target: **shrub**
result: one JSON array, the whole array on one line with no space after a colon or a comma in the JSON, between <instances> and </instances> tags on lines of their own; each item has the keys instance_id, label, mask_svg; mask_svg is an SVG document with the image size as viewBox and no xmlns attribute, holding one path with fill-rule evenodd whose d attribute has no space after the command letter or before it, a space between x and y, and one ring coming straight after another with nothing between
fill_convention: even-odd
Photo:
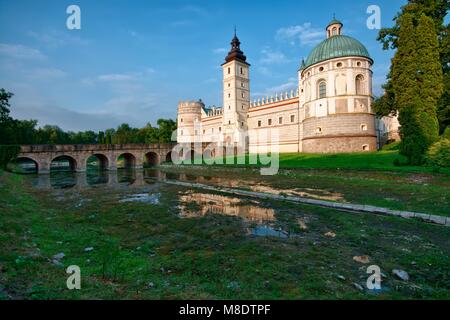
<instances>
[{"instance_id":1,"label":"shrub","mask_svg":"<svg viewBox=\"0 0 450 320\"><path fill-rule=\"evenodd\" d=\"M443 139L450 139L450 126L447 126L442 136Z\"/></svg>"},{"instance_id":2,"label":"shrub","mask_svg":"<svg viewBox=\"0 0 450 320\"><path fill-rule=\"evenodd\" d=\"M16 158L18 154L20 151L20 146L12 145L0 145L0 169L5 169L8 163Z\"/></svg>"},{"instance_id":3,"label":"shrub","mask_svg":"<svg viewBox=\"0 0 450 320\"><path fill-rule=\"evenodd\" d=\"M383 145L382 151L396 151L400 150L400 142L393 142L389 143L384 146Z\"/></svg>"},{"instance_id":4,"label":"shrub","mask_svg":"<svg viewBox=\"0 0 450 320\"><path fill-rule=\"evenodd\" d=\"M427 156L427 161L430 165L440 167L450 167L450 139L441 139L440 141L432 145L429 150Z\"/></svg>"}]
</instances>

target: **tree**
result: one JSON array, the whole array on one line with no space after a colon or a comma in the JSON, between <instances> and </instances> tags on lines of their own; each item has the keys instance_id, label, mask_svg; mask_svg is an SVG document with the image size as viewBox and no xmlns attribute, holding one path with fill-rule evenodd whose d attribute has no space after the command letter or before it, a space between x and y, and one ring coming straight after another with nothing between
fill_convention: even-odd
<instances>
[{"instance_id":1,"label":"tree","mask_svg":"<svg viewBox=\"0 0 450 320\"><path fill-rule=\"evenodd\" d=\"M436 112L437 103L442 93L442 71L439 60L437 37L432 19L424 15L420 19L418 26L414 27L414 16L410 14L403 14L398 20L400 29L398 34L397 51L392 62L392 90L396 107L399 111L399 121L401 125L400 133L402 140L400 147L401 153L408 157L411 164L422 164L427 150L438 138L438 124Z\"/></svg>"},{"instance_id":2,"label":"tree","mask_svg":"<svg viewBox=\"0 0 450 320\"><path fill-rule=\"evenodd\" d=\"M382 87L385 91L383 96L376 98L373 103L373 107L378 117L382 117L391 116L396 116L398 111L395 104L395 98L393 88L392 81L390 81L385 84ZM389 78L391 77L389 74Z\"/></svg>"},{"instance_id":3,"label":"tree","mask_svg":"<svg viewBox=\"0 0 450 320\"><path fill-rule=\"evenodd\" d=\"M413 24L417 26L422 16L424 15L432 19L434 26L434 31L439 41L438 51L440 55L440 61L444 76L443 81L445 89L441 97L437 106L437 110L440 127L440 132L443 132L450 123L450 77L449 72L450 66L449 59L450 53L449 30L449 25L445 25L444 20L450 7L450 2L447 0L409 0L407 4L403 6L401 11L394 19L394 27L382 29L379 34L378 39L383 45L385 50L398 48L398 44L400 36L400 18L406 14L413 16ZM397 108L394 103L395 98L392 90L391 77L388 75L388 81L385 87L386 94L375 101L374 108L377 114L384 116L391 107L395 112Z\"/></svg>"},{"instance_id":4,"label":"tree","mask_svg":"<svg viewBox=\"0 0 450 320\"><path fill-rule=\"evenodd\" d=\"M98 141L97 139L98 144L106 144L105 133L102 131L101 130L98 134Z\"/></svg>"},{"instance_id":5,"label":"tree","mask_svg":"<svg viewBox=\"0 0 450 320\"><path fill-rule=\"evenodd\" d=\"M4 88L0 89L0 123L2 123L11 119L9 115L10 113L10 107L9 100L12 98L13 94L9 92L7 92Z\"/></svg>"}]
</instances>

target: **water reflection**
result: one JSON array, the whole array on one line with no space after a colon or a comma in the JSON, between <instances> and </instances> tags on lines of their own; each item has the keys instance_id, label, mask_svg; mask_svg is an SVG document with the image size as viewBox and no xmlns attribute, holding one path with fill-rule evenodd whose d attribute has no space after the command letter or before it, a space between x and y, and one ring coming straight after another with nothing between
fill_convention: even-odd
<instances>
[{"instance_id":1,"label":"water reflection","mask_svg":"<svg viewBox=\"0 0 450 320\"><path fill-rule=\"evenodd\" d=\"M173 180L211 185L216 184L220 185L240 187L248 185L248 181L243 185L229 178L211 177L203 177L174 173L167 173L154 169L137 170L127 169L122 169L115 172L95 170L90 170L86 173L60 172L53 172L49 175L35 175L32 182L36 187L52 189L65 189L104 188L119 191L120 195L114 197L118 203L139 202L150 205L157 205L166 200L165 193L160 190L173 191L177 201L180 216L184 218L192 218L210 215L226 215L243 219L246 225L245 229L248 235L259 237L269 237L286 238L290 237L289 233L279 228L276 216L276 210L262 205L257 201L212 193L178 189L171 189L170 185L167 189L161 189L160 181ZM306 230L306 222L299 222ZM108 197L114 192L105 192ZM151 184L152 188L142 188ZM129 193L128 190L135 190L135 193ZM257 189L261 192L264 189ZM79 196L81 193L76 192ZM137 189L129 189L132 187Z\"/></svg>"},{"instance_id":2,"label":"water reflection","mask_svg":"<svg viewBox=\"0 0 450 320\"><path fill-rule=\"evenodd\" d=\"M180 215L185 218L190 218L199 217L211 214L232 216L241 218L248 224L247 233L249 235L260 237L266 237L289 238L288 233L275 227L276 220L275 209L262 207L256 201L243 201L242 199L226 196L208 193L197 193L194 191L189 191L179 196L180 206Z\"/></svg>"},{"instance_id":3,"label":"water reflection","mask_svg":"<svg viewBox=\"0 0 450 320\"><path fill-rule=\"evenodd\" d=\"M194 191L190 191L180 196L180 214L184 217L194 217L203 216L209 214L219 214L240 217L250 222L261 223L275 221L275 211L270 208L265 208L246 202L244 203L241 199L214 194L200 193L195 193Z\"/></svg>"}]
</instances>

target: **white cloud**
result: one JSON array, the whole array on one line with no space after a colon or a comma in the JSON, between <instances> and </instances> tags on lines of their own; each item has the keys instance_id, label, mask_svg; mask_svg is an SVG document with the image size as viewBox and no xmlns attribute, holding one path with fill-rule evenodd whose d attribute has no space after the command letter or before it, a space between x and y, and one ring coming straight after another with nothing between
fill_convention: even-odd
<instances>
[{"instance_id":1,"label":"white cloud","mask_svg":"<svg viewBox=\"0 0 450 320\"><path fill-rule=\"evenodd\" d=\"M0 55L15 59L32 60L41 60L47 57L40 51L36 49L18 44L12 44L0 43Z\"/></svg>"},{"instance_id":2,"label":"white cloud","mask_svg":"<svg viewBox=\"0 0 450 320\"><path fill-rule=\"evenodd\" d=\"M108 82L125 81L131 81L136 80L136 76L135 75L127 74L106 74L102 75L99 75L96 80Z\"/></svg>"},{"instance_id":3,"label":"white cloud","mask_svg":"<svg viewBox=\"0 0 450 320\"><path fill-rule=\"evenodd\" d=\"M271 96L280 93L290 92L292 90L297 90L298 84L298 79L297 79L293 77L288 79L288 81L279 85L268 88L261 92L255 92L254 95L255 97L262 96Z\"/></svg>"},{"instance_id":4,"label":"white cloud","mask_svg":"<svg viewBox=\"0 0 450 320\"><path fill-rule=\"evenodd\" d=\"M82 38L78 36L73 35L66 32L55 31L43 32L39 32L31 31L26 34L32 38L41 43L50 47L59 47L67 45L80 45L84 46L89 44L90 41Z\"/></svg>"},{"instance_id":5,"label":"white cloud","mask_svg":"<svg viewBox=\"0 0 450 320\"><path fill-rule=\"evenodd\" d=\"M279 51L273 51L269 48L266 48L261 51L262 56L260 60L261 65L262 64L283 64L289 62L289 61L283 53Z\"/></svg>"},{"instance_id":6,"label":"white cloud","mask_svg":"<svg viewBox=\"0 0 450 320\"><path fill-rule=\"evenodd\" d=\"M288 41L292 46L298 43L303 46L309 46L317 44L324 39L325 35L325 31L320 28L316 28L312 27L312 24L308 22L302 25L298 25L281 28L277 31L276 39L280 41Z\"/></svg>"}]
</instances>

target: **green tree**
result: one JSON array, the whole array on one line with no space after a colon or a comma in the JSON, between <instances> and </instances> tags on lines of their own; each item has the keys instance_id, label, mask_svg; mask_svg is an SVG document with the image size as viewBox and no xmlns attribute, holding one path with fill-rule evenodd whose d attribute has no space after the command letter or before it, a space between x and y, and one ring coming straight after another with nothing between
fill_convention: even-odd
<instances>
[{"instance_id":1,"label":"green tree","mask_svg":"<svg viewBox=\"0 0 450 320\"><path fill-rule=\"evenodd\" d=\"M442 93L442 71L439 61L439 55L437 38L432 19L424 15L420 19L418 26L414 27L414 16L410 14L403 14L398 20L400 28L398 35L397 50L392 62L392 90L396 107L399 111L400 132L402 140L400 147L401 153L408 157L409 161L413 164L423 164L428 148L438 139L438 124L436 112L437 103Z\"/></svg>"},{"instance_id":2,"label":"green tree","mask_svg":"<svg viewBox=\"0 0 450 320\"><path fill-rule=\"evenodd\" d=\"M438 51L440 55L440 61L444 76L443 81L445 89L441 97L437 106L437 113L440 126L440 132L443 132L446 126L450 125L450 75L449 71L450 67L449 59L450 53L449 30L449 25L445 25L444 20L450 7L450 2L447 0L409 0L407 4L401 8L401 10L394 19L394 27L382 29L379 34L378 39L383 45L384 50L398 48L398 44L400 36L400 20L403 15L407 14L413 16L413 24L417 26L422 16L425 15L433 20L434 26L434 31L439 41ZM394 93L392 89L391 79L390 74L387 79L387 85L384 87L386 94L375 101L374 108L378 115L384 116L389 114L390 109L395 113L398 109L395 103Z\"/></svg>"},{"instance_id":3,"label":"green tree","mask_svg":"<svg viewBox=\"0 0 450 320\"><path fill-rule=\"evenodd\" d=\"M102 131L101 130L98 134L98 144L106 144L105 133Z\"/></svg>"}]
</instances>

